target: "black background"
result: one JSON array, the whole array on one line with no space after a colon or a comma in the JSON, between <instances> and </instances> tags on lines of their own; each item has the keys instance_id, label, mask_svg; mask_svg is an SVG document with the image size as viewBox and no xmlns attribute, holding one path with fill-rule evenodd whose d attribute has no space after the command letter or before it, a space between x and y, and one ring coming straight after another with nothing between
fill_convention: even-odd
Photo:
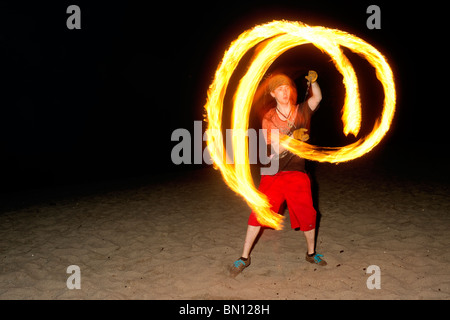
<instances>
[{"instance_id":1,"label":"black background","mask_svg":"<svg viewBox=\"0 0 450 320\"><path fill-rule=\"evenodd\" d=\"M147 177L200 167L193 165L176 166L172 163L170 153L176 142L171 141L171 134L177 127L193 131L194 120L202 120L207 90L225 50L244 31L258 24L280 19L301 21L311 25L321 25L349 32L369 42L385 55L394 72L397 92L397 109L391 129L383 141L365 158L398 168L407 168L412 173L423 170L447 180L448 139L447 122L447 20L444 8L436 2L423 3L375 1L257 1L163 2L107 1L0 2L0 185L2 193L134 177ZM356 140L343 136L340 115L344 91L340 78L329 57L310 46L301 46L286 53L276 63L306 71L311 69L317 70L324 98L312 124L312 143L325 146L340 146ZM347 50L360 80L363 114L362 134L369 133L382 108L383 92L370 65ZM366 27L367 7L376 3L381 9L381 30L370 30ZM67 6L77 4L81 10L81 30L69 30L66 26ZM299 97L304 92L300 86Z\"/></svg>"}]
</instances>

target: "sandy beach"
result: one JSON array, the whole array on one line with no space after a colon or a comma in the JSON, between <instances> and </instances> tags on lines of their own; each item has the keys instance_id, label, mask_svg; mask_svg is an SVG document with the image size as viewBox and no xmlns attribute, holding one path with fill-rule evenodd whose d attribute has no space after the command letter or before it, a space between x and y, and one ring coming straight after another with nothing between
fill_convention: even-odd
<instances>
[{"instance_id":1,"label":"sandy beach","mask_svg":"<svg viewBox=\"0 0 450 320\"><path fill-rule=\"evenodd\" d=\"M13 195L4 196L0 218L0 299L222 299L226 300L251 299L450 299L450 235L450 200L446 180L414 179L400 170L398 174L372 166L370 162L361 160L338 165L322 164L316 166L313 175L316 205L321 217L316 248L328 260L328 267L319 267L304 261L305 243L302 233L289 228L289 214L285 213L285 228L281 231L265 230L252 253L252 265L235 279L229 277L228 268L241 252L249 210L245 202L225 185L218 171L207 168L163 175L150 182L142 180L122 184L116 183L71 189L61 189L58 195ZM68 289L66 282L70 275L66 270L71 264L80 267L80 289ZM380 289L368 289L367 281L371 274L366 273L368 266L378 266L380 271Z\"/></svg>"}]
</instances>

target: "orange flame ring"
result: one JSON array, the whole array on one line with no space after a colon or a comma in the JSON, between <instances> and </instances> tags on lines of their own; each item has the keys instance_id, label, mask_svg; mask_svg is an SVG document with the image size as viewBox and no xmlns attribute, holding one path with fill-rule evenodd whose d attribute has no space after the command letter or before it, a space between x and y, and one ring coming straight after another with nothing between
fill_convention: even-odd
<instances>
[{"instance_id":1,"label":"orange flame ring","mask_svg":"<svg viewBox=\"0 0 450 320\"><path fill-rule=\"evenodd\" d=\"M253 98L258 84L273 61L288 49L310 42L323 51L328 53L343 76L346 93L343 110L344 133L358 134L360 123L360 102L356 76L350 63L339 46L344 46L367 59L376 71L376 75L383 86L385 97L382 115L371 134L350 145L335 148L314 146L287 137L283 140L282 145L292 152L306 159L323 162L337 163L352 160L368 152L379 143L389 129L394 114L396 96L393 75L388 63L378 50L359 38L339 30L308 26L299 22L273 21L244 32L230 46L216 72L214 80L208 91L208 99L205 107L208 124L208 148L215 165L219 168L228 186L244 197L252 209L258 213L258 219L262 224L279 229L282 217L271 211L266 197L254 187L249 165L247 140L240 134L233 134L233 146L235 165L231 166L223 161L223 140L221 134L221 121L224 95L230 78L240 60L248 50L263 40L270 39L252 62L247 72L241 80L236 92L232 117L233 121L232 126L233 132L245 132L248 128L248 118Z\"/></svg>"}]
</instances>

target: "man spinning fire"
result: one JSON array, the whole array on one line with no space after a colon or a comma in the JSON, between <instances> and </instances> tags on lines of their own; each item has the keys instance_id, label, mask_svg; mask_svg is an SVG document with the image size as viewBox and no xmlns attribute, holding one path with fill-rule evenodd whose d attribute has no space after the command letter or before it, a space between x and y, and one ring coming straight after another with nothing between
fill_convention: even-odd
<instances>
[{"instance_id":1,"label":"man spinning fire","mask_svg":"<svg viewBox=\"0 0 450 320\"><path fill-rule=\"evenodd\" d=\"M286 74L277 74L270 76L267 80L267 91L277 104L263 115L262 128L267 130L265 135L266 141L271 151L271 161L279 161L277 171L272 174L262 174L258 190L267 196L273 212L278 213L285 201L290 215L291 227L303 231L306 241L307 250L306 255L306 261L322 266L327 264L322 255L315 252L315 243L316 211L313 206L310 180L305 169L305 159L293 154L279 144L281 135L287 135L305 142L309 139L308 131L311 117L318 107L322 97L321 91L317 82L318 74L314 71L309 71L307 76L309 93L308 98L302 103L297 105L297 93L295 84ZM232 264L230 272L231 276L235 277L251 264L250 254L255 241L261 230L261 225L257 220L255 212L251 212L248 222L248 227L241 257Z\"/></svg>"}]
</instances>

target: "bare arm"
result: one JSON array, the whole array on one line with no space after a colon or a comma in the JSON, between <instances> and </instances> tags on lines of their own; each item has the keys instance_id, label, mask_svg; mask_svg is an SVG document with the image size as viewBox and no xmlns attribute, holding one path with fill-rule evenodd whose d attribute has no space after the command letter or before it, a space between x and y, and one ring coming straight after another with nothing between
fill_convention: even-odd
<instances>
[{"instance_id":1,"label":"bare arm","mask_svg":"<svg viewBox=\"0 0 450 320\"><path fill-rule=\"evenodd\" d=\"M309 93L308 104L311 110L313 111L317 108L319 104L322 99L322 95L321 90L317 82L316 81L318 77L318 75L316 71L310 70L305 78L308 80Z\"/></svg>"},{"instance_id":2,"label":"bare arm","mask_svg":"<svg viewBox=\"0 0 450 320\"><path fill-rule=\"evenodd\" d=\"M322 95L320 87L317 82L313 82L311 85L310 90L310 96L307 101L310 108L313 111L317 108L319 104L322 99Z\"/></svg>"}]
</instances>

